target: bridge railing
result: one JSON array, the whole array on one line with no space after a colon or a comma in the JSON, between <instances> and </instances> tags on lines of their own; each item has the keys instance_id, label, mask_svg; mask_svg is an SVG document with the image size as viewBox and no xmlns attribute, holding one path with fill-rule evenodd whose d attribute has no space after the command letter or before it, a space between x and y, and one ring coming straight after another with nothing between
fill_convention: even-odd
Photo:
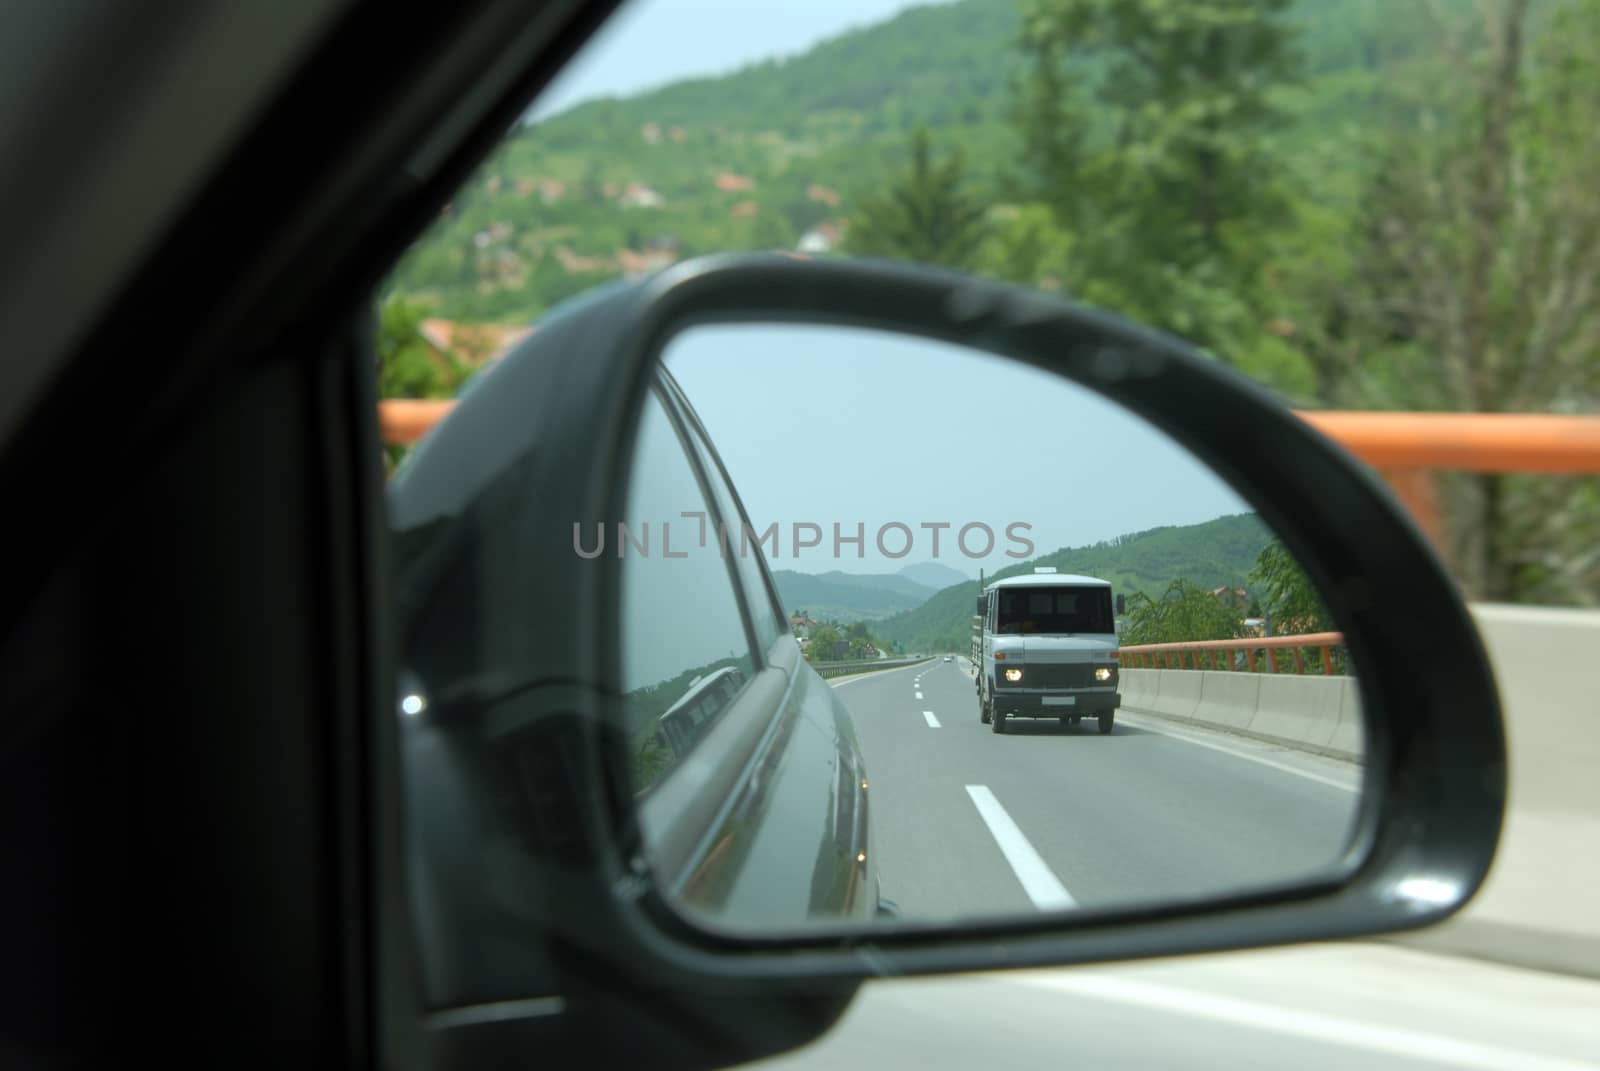
<instances>
[{"instance_id":1,"label":"bridge railing","mask_svg":"<svg viewBox=\"0 0 1600 1071\"><path fill-rule=\"evenodd\" d=\"M1376 469L1440 552L1448 555L1448 545L1434 472L1441 471L1488 473L1588 474L1600 472L1600 417L1539 414L1383 412L1299 410L1298 416ZM379 402L378 421L383 443L403 446L420 441L455 406L452 400L391 399Z\"/></svg>"},{"instance_id":2,"label":"bridge railing","mask_svg":"<svg viewBox=\"0 0 1600 1071\"><path fill-rule=\"evenodd\" d=\"M1343 646L1343 635L1339 632L1322 632L1297 635L1120 646L1117 653L1123 668L1207 669L1223 671L1237 670L1242 660L1244 672L1257 672L1258 656L1264 673L1285 672L1283 664L1292 662L1296 674L1306 673L1306 650L1319 650L1321 673L1330 676L1334 674L1334 650Z\"/></svg>"}]
</instances>

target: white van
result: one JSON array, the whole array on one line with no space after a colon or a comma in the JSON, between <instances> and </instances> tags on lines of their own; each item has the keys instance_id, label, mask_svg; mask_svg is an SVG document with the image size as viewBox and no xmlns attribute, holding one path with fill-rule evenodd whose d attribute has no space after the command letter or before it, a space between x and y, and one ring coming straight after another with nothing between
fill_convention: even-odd
<instances>
[{"instance_id":1,"label":"white van","mask_svg":"<svg viewBox=\"0 0 1600 1071\"><path fill-rule=\"evenodd\" d=\"M1043 566L1031 572L990 582L976 601L982 636L977 678L981 722L991 725L994 733L1004 733L1010 717L1057 717L1064 726L1076 726L1084 717L1095 717L1101 734L1111 733L1120 699L1118 692L1117 631L1111 583L1099 578L1059 573Z\"/></svg>"}]
</instances>

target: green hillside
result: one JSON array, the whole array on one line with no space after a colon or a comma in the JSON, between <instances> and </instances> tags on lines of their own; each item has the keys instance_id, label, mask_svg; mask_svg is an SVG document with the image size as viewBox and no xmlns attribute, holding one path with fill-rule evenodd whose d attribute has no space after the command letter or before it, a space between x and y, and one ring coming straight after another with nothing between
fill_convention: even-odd
<instances>
[{"instance_id":1,"label":"green hillside","mask_svg":"<svg viewBox=\"0 0 1600 1071\"><path fill-rule=\"evenodd\" d=\"M1005 191L1021 155L1021 139L1011 124L1013 79L1019 69L1019 5L1005 0L965 0L909 10L889 21L835 37L796 57L758 64L724 77L686 81L634 97L591 102L514 132L401 263L392 281L395 288L453 319L527 321L566 297L618 275L645 273L676 259L705 252L794 246L815 225L842 227L865 198L880 193L906 158L912 130L927 124L938 145L963 149L972 190L1003 216ZM1277 141L1321 198L1347 202L1355 196L1360 175L1347 144L1372 120L1387 73L1408 61L1433 28L1420 13L1375 0L1302 0L1291 9L1291 21L1302 28L1305 80L1282 93L1288 121ZM1084 80L1098 74L1093 56L1081 61Z\"/></svg>"},{"instance_id":2,"label":"green hillside","mask_svg":"<svg viewBox=\"0 0 1600 1071\"><path fill-rule=\"evenodd\" d=\"M1139 591L1157 598L1173 579L1184 578L1204 587L1249 587L1247 579L1259 553L1271 539L1269 531L1254 514L1238 514L1195 525L1162 527L1123 536L1088 547L1065 548L993 574L990 580L1032 571L1037 566L1052 566L1061 572L1094 576L1111 581L1115 593L1131 595ZM978 583L973 581L946 588L915 609L884 618L872 625L874 634L887 641L899 642L908 650L963 651L967 649Z\"/></svg>"},{"instance_id":3,"label":"green hillside","mask_svg":"<svg viewBox=\"0 0 1600 1071\"><path fill-rule=\"evenodd\" d=\"M1600 270L1600 208L1592 193L1600 165L1591 98L1600 76L1600 0L1477 3L1472 0L966 0L920 8L824 42L796 57L590 104L519 127L463 187L381 287L380 386L386 397L449 397L477 359L422 325L429 316L519 326L606 280L642 276L703 252L794 248L815 255L863 254L938 265L1062 294L1184 338L1300 407L1344 410L1586 412L1600 404L1595 280ZM1447 554L1472 599L1580 605L1600 603L1600 497L1528 474L1470 474L1440 481Z\"/></svg>"},{"instance_id":4,"label":"green hillside","mask_svg":"<svg viewBox=\"0 0 1600 1071\"><path fill-rule=\"evenodd\" d=\"M813 575L787 570L775 570L773 575L786 610L801 610L817 621L833 620L846 623L878 618L922 605L935 590L899 574L852 574L836 571Z\"/></svg>"}]
</instances>

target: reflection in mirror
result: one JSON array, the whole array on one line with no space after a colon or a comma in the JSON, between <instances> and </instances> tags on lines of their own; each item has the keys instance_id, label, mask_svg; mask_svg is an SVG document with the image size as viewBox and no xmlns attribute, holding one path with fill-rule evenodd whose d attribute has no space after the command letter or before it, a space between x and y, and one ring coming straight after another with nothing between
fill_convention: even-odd
<instances>
[{"instance_id":1,"label":"reflection in mirror","mask_svg":"<svg viewBox=\"0 0 1600 1071\"><path fill-rule=\"evenodd\" d=\"M1265 523L1215 473L1160 431L1088 389L1018 363L952 345L855 328L773 324L697 326L671 340L637 440L625 519L574 530L578 554L622 559L625 732L649 866L669 898L703 925L765 935L809 925L869 924L889 916L920 923L1191 902L1302 882L1348 864L1360 794L1363 741L1360 703L1347 654L1317 592Z\"/></svg>"}]
</instances>

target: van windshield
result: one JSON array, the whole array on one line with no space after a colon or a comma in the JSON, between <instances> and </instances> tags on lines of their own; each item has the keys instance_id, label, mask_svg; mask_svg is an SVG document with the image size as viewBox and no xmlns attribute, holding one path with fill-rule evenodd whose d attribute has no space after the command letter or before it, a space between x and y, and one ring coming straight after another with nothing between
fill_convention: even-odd
<instances>
[{"instance_id":1,"label":"van windshield","mask_svg":"<svg viewBox=\"0 0 1600 1071\"><path fill-rule=\"evenodd\" d=\"M1114 633L1110 587L1082 587L1005 588L998 591L996 633L1016 635L1043 634Z\"/></svg>"}]
</instances>

